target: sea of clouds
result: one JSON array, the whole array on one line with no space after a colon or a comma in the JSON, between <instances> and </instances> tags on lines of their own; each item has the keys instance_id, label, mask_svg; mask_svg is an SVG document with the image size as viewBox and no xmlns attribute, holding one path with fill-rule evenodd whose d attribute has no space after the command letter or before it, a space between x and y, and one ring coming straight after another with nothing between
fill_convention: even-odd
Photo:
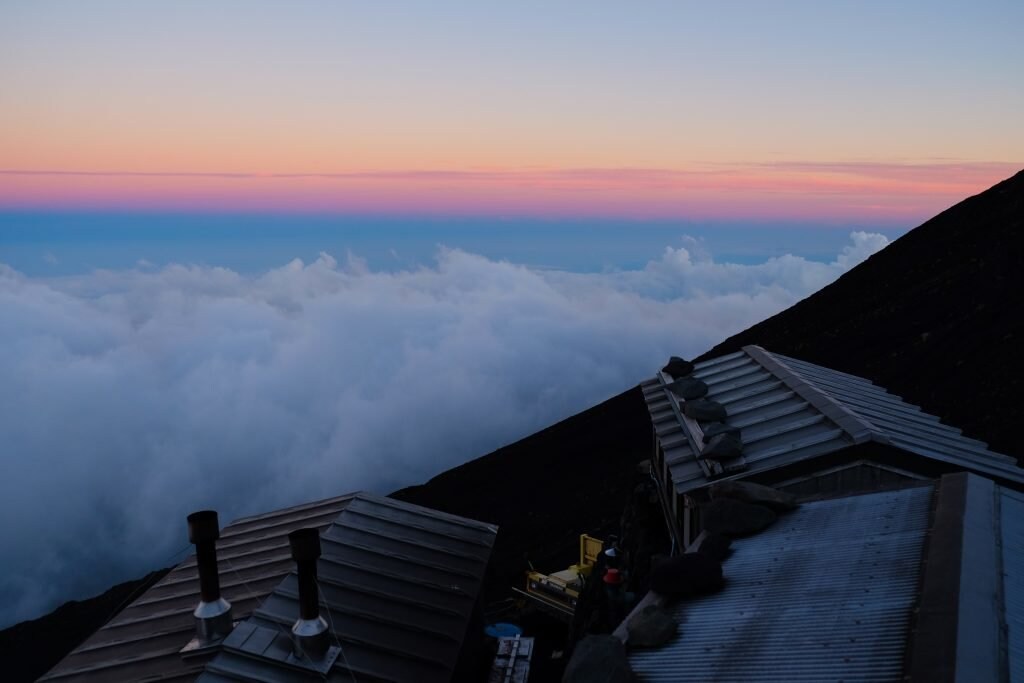
<instances>
[{"instance_id":1,"label":"sea of clouds","mask_svg":"<svg viewBox=\"0 0 1024 683\"><path fill-rule=\"evenodd\" d=\"M824 286L889 243L883 235L856 231L834 262L820 263L789 255L752 265L718 263L693 240L663 253L640 270L586 273L534 269L442 247L431 266L397 272L373 271L351 254L341 262L325 253L312 263L295 261L261 274L243 275L223 268L173 265L157 269L143 262L135 269L52 279L28 277L0 263L0 609L0 627L45 613L67 599L85 597L183 558L186 513L209 506L220 511L222 524L236 517L359 489L387 492L414 483L536 431L630 387L654 372L671 354L692 356Z\"/></svg>"}]
</instances>

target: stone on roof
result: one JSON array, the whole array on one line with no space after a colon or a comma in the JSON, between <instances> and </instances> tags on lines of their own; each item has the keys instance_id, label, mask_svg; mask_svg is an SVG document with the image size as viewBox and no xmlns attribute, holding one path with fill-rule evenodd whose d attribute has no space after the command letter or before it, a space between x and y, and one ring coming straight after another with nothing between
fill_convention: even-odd
<instances>
[{"instance_id":1,"label":"stone on roof","mask_svg":"<svg viewBox=\"0 0 1024 683\"><path fill-rule=\"evenodd\" d=\"M922 469L945 471L967 470L1006 483L1024 486L1024 472L1012 457L989 450L984 442L972 439L866 379L767 351L757 346L746 346L740 351L696 364L692 376L708 386L706 398L682 402L668 387L675 380L664 372L640 384L675 492L680 495L699 489L722 477L745 478L820 458L869 442L904 453L907 467L916 460ZM742 456L727 464L701 457L705 427L710 432L723 429L718 422L739 430L742 442ZM707 406L718 405L723 414L714 414Z\"/></svg>"}]
</instances>

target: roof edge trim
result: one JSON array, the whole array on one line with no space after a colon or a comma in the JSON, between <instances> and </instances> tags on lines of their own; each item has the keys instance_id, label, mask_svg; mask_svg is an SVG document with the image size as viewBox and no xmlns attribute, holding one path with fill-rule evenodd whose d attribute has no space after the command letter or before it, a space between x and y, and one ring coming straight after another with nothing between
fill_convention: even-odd
<instances>
[{"instance_id":1,"label":"roof edge trim","mask_svg":"<svg viewBox=\"0 0 1024 683\"><path fill-rule=\"evenodd\" d=\"M491 534L497 534L499 526L495 524L468 518L393 498L388 495L377 494L364 491L359 491L352 495L356 499L360 499L391 508L408 512L414 511L422 515L440 520L469 529Z\"/></svg>"},{"instance_id":2,"label":"roof edge trim","mask_svg":"<svg viewBox=\"0 0 1024 683\"><path fill-rule=\"evenodd\" d=\"M750 358L762 366L843 430L852 440L855 445L872 440L885 444L889 444L889 439L871 423L853 413L813 385L799 377L791 368L768 351L757 345L749 345L741 348Z\"/></svg>"},{"instance_id":3,"label":"roof edge trim","mask_svg":"<svg viewBox=\"0 0 1024 683\"><path fill-rule=\"evenodd\" d=\"M913 627L908 635L905 673L912 681L955 681L959 622L959 596L961 583L963 539L963 517L967 503L968 473L958 473L943 476L937 484L934 496L931 524L924 554L919 602Z\"/></svg>"},{"instance_id":4,"label":"roof edge trim","mask_svg":"<svg viewBox=\"0 0 1024 683\"><path fill-rule=\"evenodd\" d=\"M1006 680L1001 675L1001 639L1000 610L997 604L1002 602L1000 583L998 579L1001 569L997 536L999 515L996 486L993 481L968 473L964 514L959 599L959 612L956 661L956 680Z\"/></svg>"}]
</instances>

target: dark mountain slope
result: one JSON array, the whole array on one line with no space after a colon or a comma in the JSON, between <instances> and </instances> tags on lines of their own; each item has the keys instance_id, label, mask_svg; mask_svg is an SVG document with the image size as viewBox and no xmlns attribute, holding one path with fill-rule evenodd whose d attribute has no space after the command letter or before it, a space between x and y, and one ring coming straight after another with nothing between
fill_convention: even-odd
<instances>
[{"instance_id":1,"label":"dark mountain slope","mask_svg":"<svg viewBox=\"0 0 1024 683\"><path fill-rule=\"evenodd\" d=\"M72 650L126 606L167 574L168 568L152 572L143 578L116 585L100 595L80 601L69 601L50 613L37 619L23 622L0 631L0 669L4 680L13 683L32 681L44 674Z\"/></svg>"},{"instance_id":2,"label":"dark mountain slope","mask_svg":"<svg viewBox=\"0 0 1024 683\"><path fill-rule=\"evenodd\" d=\"M1021 376L1024 371L1024 356L1020 347L1024 326L1024 171L980 194L967 199L916 228L827 287L789 309L726 340L701 357L705 358L731 352L747 344L758 344L770 350L867 377L1002 452L1024 457L1024 449L1016 432L1022 420Z\"/></svg>"},{"instance_id":3,"label":"dark mountain slope","mask_svg":"<svg viewBox=\"0 0 1024 683\"><path fill-rule=\"evenodd\" d=\"M510 584L522 584L526 553L537 568L550 571L564 568L578 557L578 536L582 531L594 534L614 533L625 502L635 483L636 463L651 456L652 435L648 414L638 386L600 404L504 448L436 476L424 485L405 488L390 495L399 499L501 526L492 558L493 580L488 582L489 598L501 596Z\"/></svg>"}]
</instances>

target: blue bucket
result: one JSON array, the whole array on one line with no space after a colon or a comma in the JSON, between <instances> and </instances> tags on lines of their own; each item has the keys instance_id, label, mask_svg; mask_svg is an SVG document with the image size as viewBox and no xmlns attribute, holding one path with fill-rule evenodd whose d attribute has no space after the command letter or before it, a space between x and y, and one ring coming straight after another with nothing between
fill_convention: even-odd
<instances>
[{"instance_id":1,"label":"blue bucket","mask_svg":"<svg viewBox=\"0 0 1024 683\"><path fill-rule=\"evenodd\" d=\"M501 622L487 625L484 630L486 635L493 638L510 637L521 636L523 632L521 628L514 624L508 623Z\"/></svg>"}]
</instances>

